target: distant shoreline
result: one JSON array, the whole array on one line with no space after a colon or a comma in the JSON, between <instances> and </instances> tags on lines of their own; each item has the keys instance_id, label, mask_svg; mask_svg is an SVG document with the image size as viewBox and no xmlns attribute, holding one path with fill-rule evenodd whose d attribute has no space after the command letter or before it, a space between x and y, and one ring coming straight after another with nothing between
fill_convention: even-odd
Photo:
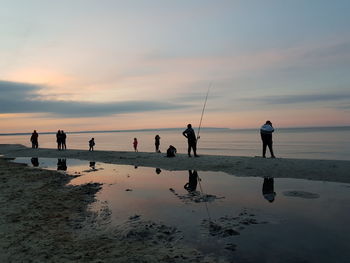
<instances>
[{"instance_id":1,"label":"distant shoreline","mask_svg":"<svg viewBox=\"0 0 350 263\"><path fill-rule=\"evenodd\" d=\"M80 134L103 133L109 133L130 132L134 132L165 131L181 131L186 128L182 127L180 128L166 128L144 129L139 129L117 130L108 130L86 131L77 131L65 132L68 134ZM287 131L285 130L291 131L295 130L297 131L304 130L313 131L321 129L324 130L341 129L350 130L350 126L317 126L313 127L285 127L277 128L278 130ZM230 128L208 127L202 127L201 130L214 131L254 131L259 130L259 127L255 128L242 128L238 129ZM20 133L0 133L0 136L13 136L30 135L32 132L24 132ZM58 131L52 131L40 132L38 133L43 135L50 134L56 134ZM194 127L195 131L199 127Z\"/></svg>"},{"instance_id":2,"label":"distant shoreline","mask_svg":"<svg viewBox=\"0 0 350 263\"><path fill-rule=\"evenodd\" d=\"M265 177L305 179L334 182L350 183L350 178L349 174L350 168L350 161L326 160L298 159L289 159L279 158L273 159L257 157L224 156L208 155L202 155L198 158L190 158L185 154L179 154L174 158L166 158L164 154L157 153L143 152L115 151L98 151L90 152L86 150L71 150L59 151L55 149L49 149L45 148L39 149L33 149L17 144L0 144L0 154L14 158L19 157L58 158L66 158L117 164L160 168L168 170L191 170L195 169L199 171L219 171L238 176Z\"/></svg>"}]
</instances>

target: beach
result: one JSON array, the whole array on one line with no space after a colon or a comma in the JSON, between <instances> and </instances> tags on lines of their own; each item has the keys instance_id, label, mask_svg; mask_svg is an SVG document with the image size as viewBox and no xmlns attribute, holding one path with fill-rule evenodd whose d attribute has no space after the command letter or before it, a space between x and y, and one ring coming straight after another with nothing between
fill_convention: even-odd
<instances>
[{"instance_id":1,"label":"beach","mask_svg":"<svg viewBox=\"0 0 350 263\"><path fill-rule=\"evenodd\" d=\"M98 183L89 183L81 185L68 185L71 180L79 176L78 174L68 175L54 171L39 169L20 164L9 162L13 157L61 158L76 159L115 164L124 164L139 167L155 167L168 170L178 170L219 171L241 177L259 177L292 178L345 183L350 183L348 172L350 168L350 161L335 161L270 158L202 155L198 158L190 158L183 154L179 154L174 158L166 158L164 154L155 153L99 151L73 150L59 151L55 149L33 149L18 145L0 145L0 154L5 155L0 160L1 189L0 193L1 209L1 217L0 258L2 262L199 262L231 262L224 258L218 258L203 254L195 248L181 242L183 234L176 226L165 225L161 222L145 218L130 211L128 220L118 225L109 224L111 213L107 204L98 212L89 209L102 185ZM243 210L238 217L221 217L221 225L226 221L225 229L209 221L209 229L212 236L224 238L228 235L240 235L235 229L242 229L248 225L263 224L267 223L254 218L254 214ZM228 249L235 251L237 245L229 244ZM184 198L171 189L178 198ZM235 223L238 219L241 225Z\"/></svg>"},{"instance_id":2,"label":"beach","mask_svg":"<svg viewBox=\"0 0 350 263\"><path fill-rule=\"evenodd\" d=\"M71 150L59 151L55 149L34 149L25 147L21 145L0 145L0 153L8 157L42 157L79 159L83 160L117 164L125 164L137 166L156 167L169 170L185 170L194 169L204 171L219 171L238 176L245 176L264 177L268 176L276 178L291 178L338 182L350 183L350 178L347 173L350 171L350 161L326 160L296 159L275 158L277 159L254 157L221 156L209 155L202 155L198 158L190 158L185 154L179 154L174 158L166 158L164 153L135 152L119 151L98 151L90 152L86 150Z\"/></svg>"},{"instance_id":3,"label":"beach","mask_svg":"<svg viewBox=\"0 0 350 263\"><path fill-rule=\"evenodd\" d=\"M1 157L0 164L1 189L0 194L1 209L0 223L0 262L155 262L213 262L209 259L206 259L196 250L179 245L177 241L181 238L181 234L174 228L155 222L143 220L138 217L132 217L124 224L114 227L108 227L108 209L103 213L97 214L88 210L88 206L94 201L94 195L100 188L100 184L87 184L80 186L69 186L65 185L75 176L69 176L57 172L30 168L24 165L9 162Z\"/></svg>"}]
</instances>

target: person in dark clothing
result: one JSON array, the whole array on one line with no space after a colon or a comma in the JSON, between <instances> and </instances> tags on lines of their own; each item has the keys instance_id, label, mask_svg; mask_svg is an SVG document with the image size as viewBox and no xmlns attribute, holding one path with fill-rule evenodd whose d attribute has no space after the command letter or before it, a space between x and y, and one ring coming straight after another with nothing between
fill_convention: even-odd
<instances>
[{"instance_id":1,"label":"person in dark clothing","mask_svg":"<svg viewBox=\"0 0 350 263\"><path fill-rule=\"evenodd\" d=\"M58 132L56 134L57 148L59 150L61 150L62 144L62 139L61 132L59 129Z\"/></svg>"},{"instance_id":2,"label":"person in dark clothing","mask_svg":"<svg viewBox=\"0 0 350 263\"><path fill-rule=\"evenodd\" d=\"M136 152L138 152L137 145L138 147L138 142L137 138L134 138L133 145L135 153Z\"/></svg>"},{"instance_id":3,"label":"person in dark clothing","mask_svg":"<svg viewBox=\"0 0 350 263\"><path fill-rule=\"evenodd\" d=\"M38 138L39 136L37 132L35 131L37 130L34 130L31 136L30 140L32 143L32 148L33 148L37 149L38 147Z\"/></svg>"},{"instance_id":4,"label":"person in dark clothing","mask_svg":"<svg viewBox=\"0 0 350 263\"><path fill-rule=\"evenodd\" d=\"M189 174L189 179L188 184L187 182L184 186L184 190L185 188L188 192L192 192L196 191L198 180L198 174L196 170L193 170L193 172L190 170L188 170Z\"/></svg>"},{"instance_id":5,"label":"person in dark clothing","mask_svg":"<svg viewBox=\"0 0 350 263\"><path fill-rule=\"evenodd\" d=\"M160 153L159 147L160 145L160 137L161 136L157 135L155 137L155 151L158 153Z\"/></svg>"},{"instance_id":6,"label":"person in dark clothing","mask_svg":"<svg viewBox=\"0 0 350 263\"><path fill-rule=\"evenodd\" d=\"M34 167L38 167L39 165L39 161L37 157L33 157L31 158L31 162L33 166Z\"/></svg>"},{"instance_id":7,"label":"person in dark clothing","mask_svg":"<svg viewBox=\"0 0 350 263\"><path fill-rule=\"evenodd\" d=\"M266 121L266 123L261 127L260 132L261 137L263 144L263 158L266 158L266 148L268 147L270 151L271 157L271 158L275 158L272 145L273 145L272 138L272 134L274 131L274 129L271 122L270 121Z\"/></svg>"},{"instance_id":8,"label":"person in dark clothing","mask_svg":"<svg viewBox=\"0 0 350 263\"><path fill-rule=\"evenodd\" d=\"M62 130L61 131L61 148L62 150L66 150L66 140L67 136L65 132Z\"/></svg>"},{"instance_id":9,"label":"person in dark clothing","mask_svg":"<svg viewBox=\"0 0 350 263\"><path fill-rule=\"evenodd\" d=\"M89 142L89 151L94 151L95 141L94 143L94 138L92 138Z\"/></svg>"},{"instance_id":10,"label":"person in dark clothing","mask_svg":"<svg viewBox=\"0 0 350 263\"><path fill-rule=\"evenodd\" d=\"M166 157L175 157L177 152L177 150L174 146L170 145L167 151L167 153Z\"/></svg>"},{"instance_id":11,"label":"person in dark clothing","mask_svg":"<svg viewBox=\"0 0 350 263\"><path fill-rule=\"evenodd\" d=\"M195 157L198 157L197 152L196 154L197 139L195 135L195 133L193 129L191 124L189 124L188 123L187 128L182 134L188 139L188 156L191 157L191 150L192 148Z\"/></svg>"},{"instance_id":12,"label":"person in dark clothing","mask_svg":"<svg viewBox=\"0 0 350 263\"><path fill-rule=\"evenodd\" d=\"M275 199L276 193L274 191L274 178L270 177L264 177L263 187L262 189L262 193L265 199L269 201L271 204Z\"/></svg>"}]
</instances>

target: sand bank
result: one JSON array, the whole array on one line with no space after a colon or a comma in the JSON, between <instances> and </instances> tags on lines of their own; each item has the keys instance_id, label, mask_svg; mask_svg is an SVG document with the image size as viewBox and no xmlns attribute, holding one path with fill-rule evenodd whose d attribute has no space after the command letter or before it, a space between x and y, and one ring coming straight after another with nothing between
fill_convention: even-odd
<instances>
[{"instance_id":1,"label":"sand bank","mask_svg":"<svg viewBox=\"0 0 350 263\"><path fill-rule=\"evenodd\" d=\"M117 164L125 164L150 167L157 167L169 170L181 170L196 169L202 171L220 171L239 176L251 176L260 177L271 176L277 178L291 178L317 180L350 183L350 178L349 174L350 168L350 161L324 160L296 159L291 159L279 158L273 159L257 157L216 156L208 155L202 155L198 158L189 158L184 154L179 154L174 158L166 158L164 153L134 152L108 151L96 151L92 152L81 150L74 150L58 151L55 149L33 149L20 145L0 145L0 153L8 157L36 157L69 158Z\"/></svg>"}]
</instances>

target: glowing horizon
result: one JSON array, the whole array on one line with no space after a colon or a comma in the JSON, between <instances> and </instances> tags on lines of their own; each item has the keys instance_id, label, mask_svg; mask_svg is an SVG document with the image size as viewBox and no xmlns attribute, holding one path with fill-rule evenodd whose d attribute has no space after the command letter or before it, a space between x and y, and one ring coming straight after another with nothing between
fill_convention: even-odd
<instances>
[{"instance_id":1,"label":"glowing horizon","mask_svg":"<svg viewBox=\"0 0 350 263\"><path fill-rule=\"evenodd\" d=\"M347 69L350 65L350 39L347 34L350 22L347 12L350 6L347 1L315 1L311 4L292 1L262 3L258 0L248 4L243 1L221 1L214 3L210 1L173 1L104 1L103 5L98 1L62 1L56 3L38 0L4 2L0 11L1 40L0 45L0 92L0 133L63 129L67 131L90 130L112 130L184 127L188 123L198 124L207 87L213 82L202 126L229 128L249 128L258 127L269 118L278 127L339 126L350 126L350 76Z\"/></svg>"}]
</instances>

